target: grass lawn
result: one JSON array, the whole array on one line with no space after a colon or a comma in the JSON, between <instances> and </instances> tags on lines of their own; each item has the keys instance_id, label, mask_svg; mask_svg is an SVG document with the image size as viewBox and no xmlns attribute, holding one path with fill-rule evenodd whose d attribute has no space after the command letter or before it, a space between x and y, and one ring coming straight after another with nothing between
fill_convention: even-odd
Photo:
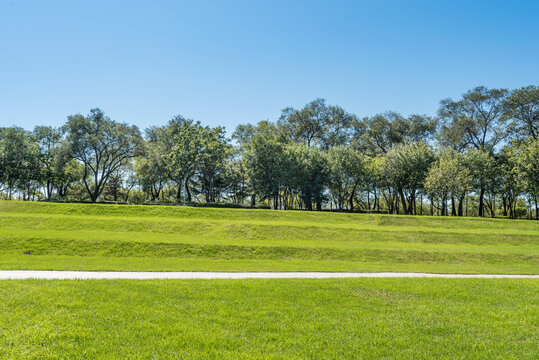
<instances>
[{"instance_id":1,"label":"grass lawn","mask_svg":"<svg viewBox=\"0 0 539 360\"><path fill-rule=\"evenodd\" d=\"M537 359L538 352L539 282L529 279L385 279L277 280L262 280L58 281L0 281L0 358L21 359L85 359L89 358L136 359L326 359L361 359L384 358L415 359Z\"/></svg>"},{"instance_id":2,"label":"grass lawn","mask_svg":"<svg viewBox=\"0 0 539 360\"><path fill-rule=\"evenodd\" d=\"M384 358L413 359L537 359L539 280L527 279L362 279L176 280L0 281L0 358L35 359L139 358L146 359L361 359ZM539 222L495 219L455 218L259 210L8 202L0 202L0 269L207 271L411 271L453 273L539 273Z\"/></svg>"},{"instance_id":3,"label":"grass lawn","mask_svg":"<svg viewBox=\"0 0 539 360\"><path fill-rule=\"evenodd\" d=\"M405 271L451 273L482 273L539 274L539 222L518 220L357 214L259 210L82 204L66 204L0 201L0 269L94 270L213 271Z\"/></svg>"}]
</instances>

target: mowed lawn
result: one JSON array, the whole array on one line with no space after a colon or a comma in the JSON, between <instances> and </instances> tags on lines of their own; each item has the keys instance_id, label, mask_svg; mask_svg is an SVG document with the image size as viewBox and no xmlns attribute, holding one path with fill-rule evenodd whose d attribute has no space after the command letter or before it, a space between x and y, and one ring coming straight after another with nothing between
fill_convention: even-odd
<instances>
[{"instance_id":1,"label":"mowed lawn","mask_svg":"<svg viewBox=\"0 0 539 360\"><path fill-rule=\"evenodd\" d=\"M538 279L373 279L178 280L12 280L0 281L0 358L19 359L276 359L536 359L538 354L539 283ZM0 269L211 271L412 271L458 273L539 273L539 222L493 219L387 216L381 215L208 208L0 202Z\"/></svg>"},{"instance_id":2,"label":"mowed lawn","mask_svg":"<svg viewBox=\"0 0 539 360\"><path fill-rule=\"evenodd\" d=\"M19 359L249 359L497 359L537 359L538 352L539 282L533 279L334 279L328 280L300 279L274 280L207 280L47 281L29 280L0 282L0 358Z\"/></svg>"},{"instance_id":3,"label":"mowed lawn","mask_svg":"<svg viewBox=\"0 0 539 360\"><path fill-rule=\"evenodd\" d=\"M0 201L0 269L175 271L412 271L417 272L539 274L539 222L522 220L410 216L267 210L89 204L68 204Z\"/></svg>"}]
</instances>

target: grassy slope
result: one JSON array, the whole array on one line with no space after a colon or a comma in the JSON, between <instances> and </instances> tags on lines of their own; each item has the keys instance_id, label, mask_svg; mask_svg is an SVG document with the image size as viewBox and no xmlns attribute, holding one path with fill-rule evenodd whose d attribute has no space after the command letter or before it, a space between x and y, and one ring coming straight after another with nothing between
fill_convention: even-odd
<instances>
[{"instance_id":1,"label":"grassy slope","mask_svg":"<svg viewBox=\"0 0 539 360\"><path fill-rule=\"evenodd\" d=\"M11 202L0 202L0 268L9 269L157 270L242 271L403 271L455 272L470 273L539 273L539 223L531 221L517 221L496 219L422 217L288 211L105 205L60 204Z\"/></svg>"},{"instance_id":2,"label":"grassy slope","mask_svg":"<svg viewBox=\"0 0 539 360\"><path fill-rule=\"evenodd\" d=\"M306 359L338 358L347 359L396 358L401 359L537 359L537 329L539 283L535 280L445 279L334 279L330 280L238 280L150 281L0 281L0 357L14 359L51 358L127 358L162 359L167 358L212 359Z\"/></svg>"}]
</instances>

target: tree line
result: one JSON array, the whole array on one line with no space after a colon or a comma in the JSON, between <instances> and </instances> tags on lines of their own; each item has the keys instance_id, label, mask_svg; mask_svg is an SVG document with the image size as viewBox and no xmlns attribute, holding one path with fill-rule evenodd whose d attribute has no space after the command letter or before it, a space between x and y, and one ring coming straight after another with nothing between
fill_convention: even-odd
<instances>
[{"instance_id":1,"label":"tree line","mask_svg":"<svg viewBox=\"0 0 539 360\"><path fill-rule=\"evenodd\" d=\"M92 109L88 115L73 114L61 128L38 126L31 132L18 127L0 128L0 196L5 199L42 200L179 204L235 204L244 206L289 209L381 212L398 214L467 216L504 216L514 218L538 218L539 172L539 86L529 86L514 90L477 87L465 93L457 100L443 99L436 116L414 114L407 117L393 111L361 118L321 99L314 100L300 109L285 108L277 120L237 126L229 139L223 127L204 126L198 121L176 116L163 126L152 126L141 133L137 127L112 120L99 109Z\"/></svg>"}]
</instances>

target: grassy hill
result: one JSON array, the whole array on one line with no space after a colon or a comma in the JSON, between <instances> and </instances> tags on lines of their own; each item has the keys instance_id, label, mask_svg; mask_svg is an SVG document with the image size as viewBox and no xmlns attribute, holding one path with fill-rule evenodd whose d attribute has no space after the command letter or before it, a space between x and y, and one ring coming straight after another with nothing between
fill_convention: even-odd
<instances>
[{"instance_id":1,"label":"grassy hill","mask_svg":"<svg viewBox=\"0 0 539 360\"><path fill-rule=\"evenodd\" d=\"M82 204L67 204L1 201L0 206L0 269L110 270L203 271L412 271L450 273L508 273L537 274L539 267L539 223L534 221L494 219L383 215L238 209Z\"/></svg>"},{"instance_id":2,"label":"grassy hill","mask_svg":"<svg viewBox=\"0 0 539 360\"><path fill-rule=\"evenodd\" d=\"M539 282L535 279L273 279L269 280L151 280L51 281L25 280L0 282L0 357L14 359L73 358L150 359L342 359L396 358L401 359L536 359ZM539 273L539 222L492 219L423 217L289 211L141 206L0 202L0 269L262 271L406 271L484 273Z\"/></svg>"}]
</instances>

